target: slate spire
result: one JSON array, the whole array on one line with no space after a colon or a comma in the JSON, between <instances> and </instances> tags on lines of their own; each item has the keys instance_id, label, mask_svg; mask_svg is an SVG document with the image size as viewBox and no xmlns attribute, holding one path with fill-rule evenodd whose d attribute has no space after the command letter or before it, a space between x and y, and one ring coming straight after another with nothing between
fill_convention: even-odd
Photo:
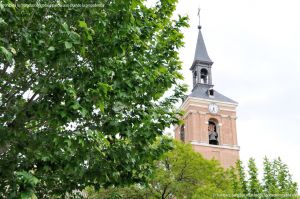
<instances>
[{"instance_id":1,"label":"slate spire","mask_svg":"<svg viewBox=\"0 0 300 199\"><path fill-rule=\"evenodd\" d=\"M201 30L201 26L199 24L198 29L199 29L197 41L195 53L194 59L194 63L195 61L202 62L206 63L211 64L213 63L208 55L204 41Z\"/></svg>"},{"instance_id":2,"label":"slate spire","mask_svg":"<svg viewBox=\"0 0 300 199\"><path fill-rule=\"evenodd\" d=\"M199 23L198 30L198 35L195 53L194 60L192 65L190 69L192 71L193 75L193 84L194 88L197 84L203 84L212 86L212 76L211 67L213 63L208 55L204 41L201 30L201 27Z\"/></svg>"},{"instance_id":3,"label":"slate spire","mask_svg":"<svg viewBox=\"0 0 300 199\"><path fill-rule=\"evenodd\" d=\"M225 96L213 89L214 85L212 83L212 67L213 63L208 55L202 34L201 29L200 23L199 22L198 31L198 35L195 53L194 60L192 65L190 69L192 71L193 79L193 87L192 93L188 96L190 97L213 100L217 101L238 104L235 101Z\"/></svg>"}]
</instances>

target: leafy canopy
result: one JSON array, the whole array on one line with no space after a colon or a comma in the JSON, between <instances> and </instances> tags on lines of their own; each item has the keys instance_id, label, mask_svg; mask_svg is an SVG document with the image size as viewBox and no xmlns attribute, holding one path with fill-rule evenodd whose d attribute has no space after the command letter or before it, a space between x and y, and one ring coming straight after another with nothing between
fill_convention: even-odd
<instances>
[{"instance_id":1,"label":"leafy canopy","mask_svg":"<svg viewBox=\"0 0 300 199\"><path fill-rule=\"evenodd\" d=\"M125 184L144 181L151 172L151 162L169 149L169 142L165 141L154 147L153 143L157 136L161 135L165 128L178 122L178 111L174 109L174 105L183 95L185 87L178 83L182 76L179 72L181 65L178 55L178 49L183 46L181 28L187 26L186 17L179 17L177 21L171 19L175 6L176 0L162 0L152 7L146 7L143 0L110 1L98 0L84 2L97 4L97 7L75 8L59 7L45 8L13 6L9 0L0 0L0 156L0 196L17 196L24 192L34 192L41 197L64 194L75 189L80 190L89 185L98 187ZM80 0L45 0L42 4L82 4ZM167 97L162 98L171 88L173 92ZM26 1L26 3L37 3L34 1ZM24 178L29 179L24 183Z\"/></svg>"},{"instance_id":2,"label":"leafy canopy","mask_svg":"<svg viewBox=\"0 0 300 199\"><path fill-rule=\"evenodd\" d=\"M184 144L180 142L174 141L174 149L164 154L159 160L155 162L156 166L154 170L153 175L146 184L138 184L128 187L119 188L119 187L104 189L97 191L91 188L87 189L89 194L89 198L99 198L110 199L115 198L132 199L173 199L178 198L209 199L213 198L213 195L219 193L219 194L232 193L232 182L231 173L223 169L217 161L204 159L201 155L193 150L191 145Z\"/></svg>"},{"instance_id":3,"label":"leafy canopy","mask_svg":"<svg viewBox=\"0 0 300 199\"><path fill-rule=\"evenodd\" d=\"M237 170L238 184L234 188L234 193L243 195L248 198L297 198L298 187L297 183L292 180L292 177L286 164L284 164L280 158L271 161L265 156L263 164L263 173L262 178L260 181L258 171L254 158L249 159L247 171L240 160L237 164Z\"/></svg>"},{"instance_id":4,"label":"leafy canopy","mask_svg":"<svg viewBox=\"0 0 300 199\"><path fill-rule=\"evenodd\" d=\"M201 155L193 150L191 145L187 145L176 141L174 149L164 154L159 160L155 162L155 168L152 176L147 183L121 187L111 187L104 189L96 190L90 187L87 189L88 197L94 199L98 198L109 199L170 199L181 198L200 199L223 198L286 198L292 199L297 198L297 184L293 181L286 165L282 162L280 158L271 161L266 158L264 160L264 171L262 180L258 177L259 173L253 158L249 159L248 167L245 169L241 161L237 161L237 167L224 170L217 161L204 159Z\"/></svg>"}]
</instances>

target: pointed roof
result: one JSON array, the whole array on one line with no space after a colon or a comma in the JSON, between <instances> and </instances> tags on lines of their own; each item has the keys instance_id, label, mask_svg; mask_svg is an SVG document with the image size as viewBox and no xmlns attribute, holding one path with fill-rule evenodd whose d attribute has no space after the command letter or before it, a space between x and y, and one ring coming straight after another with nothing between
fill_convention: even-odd
<instances>
[{"instance_id":1,"label":"pointed roof","mask_svg":"<svg viewBox=\"0 0 300 199\"><path fill-rule=\"evenodd\" d=\"M198 30L199 28L197 43L195 53L194 62L197 61L210 63L214 63L211 60L208 55L204 41L201 30L201 26L198 26Z\"/></svg>"}]
</instances>

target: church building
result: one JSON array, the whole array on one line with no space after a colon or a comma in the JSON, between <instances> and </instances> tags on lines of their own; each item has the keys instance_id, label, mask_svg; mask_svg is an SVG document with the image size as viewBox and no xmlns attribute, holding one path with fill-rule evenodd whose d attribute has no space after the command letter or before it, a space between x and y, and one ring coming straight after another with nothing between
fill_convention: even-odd
<instances>
[{"instance_id":1,"label":"church building","mask_svg":"<svg viewBox=\"0 0 300 199\"><path fill-rule=\"evenodd\" d=\"M238 103L231 99L214 90L214 86L212 80L212 67L213 63L208 55L201 31L201 26L197 26L199 30L194 59L193 63L190 69L193 76L193 88L191 94L189 94L181 105L180 109L185 111L185 114L182 119L184 120L184 125L175 127L175 138L184 142L192 144L194 150L202 154L205 158L210 159L214 158L220 161L221 165L226 168L234 166L239 157L239 147L237 141L236 118L237 120L236 110Z\"/></svg>"}]
</instances>

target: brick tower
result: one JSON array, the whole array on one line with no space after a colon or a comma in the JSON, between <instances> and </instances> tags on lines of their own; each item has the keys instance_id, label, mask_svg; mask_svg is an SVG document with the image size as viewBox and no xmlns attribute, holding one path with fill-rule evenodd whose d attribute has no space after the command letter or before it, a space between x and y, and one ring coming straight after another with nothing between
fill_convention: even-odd
<instances>
[{"instance_id":1,"label":"brick tower","mask_svg":"<svg viewBox=\"0 0 300 199\"><path fill-rule=\"evenodd\" d=\"M205 158L209 159L214 158L220 161L223 167L227 168L235 165L235 163L239 158L239 147L237 142L236 119L236 110L238 103L214 90L212 82L212 67L213 63L209 57L206 48L201 31L201 26L198 26L199 30L194 60L190 69L193 75L193 89L190 95L187 96L180 108L186 112L182 119L184 120L184 125L175 127L175 138L183 141L187 143L191 143L195 151L201 153Z\"/></svg>"}]
</instances>

